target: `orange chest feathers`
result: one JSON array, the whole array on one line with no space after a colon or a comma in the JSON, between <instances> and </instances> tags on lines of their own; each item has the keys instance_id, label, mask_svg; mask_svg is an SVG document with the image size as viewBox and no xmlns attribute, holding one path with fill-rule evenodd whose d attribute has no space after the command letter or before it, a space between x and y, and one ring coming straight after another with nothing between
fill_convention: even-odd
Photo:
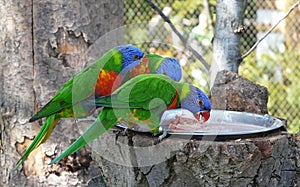
<instances>
[{"instance_id":1,"label":"orange chest feathers","mask_svg":"<svg viewBox=\"0 0 300 187\"><path fill-rule=\"evenodd\" d=\"M121 85L123 80L123 76L121 75L120 75L114 71L101 70L98 75L98 78L95 84L95 94L102 96L106 96L110 94L115 90Z\"/></svg>"}]
</instances>

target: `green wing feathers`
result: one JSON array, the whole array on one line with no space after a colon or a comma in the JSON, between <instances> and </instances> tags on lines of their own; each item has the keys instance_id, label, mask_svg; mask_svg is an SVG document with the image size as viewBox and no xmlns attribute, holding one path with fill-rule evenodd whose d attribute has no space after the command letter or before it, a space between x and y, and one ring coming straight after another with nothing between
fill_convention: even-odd
<instances>
[{"instance_id":1,"label":"green wing feathers","mask_svg":"<svg viewBox=\"0 0 300 187\"><path fill-rule=\"evenodd\" d=\"M52 115L61 111L66 108L68 108L72 106L72 93L73 77L66 82L66 84L54 95L53 99L49 102L36 114L28 121L31 122L32 122L38 119Z\"/></svg>"},{"instance_id":2,"label":"green wing feathers","mask_svg":"<svg viewBox=\"0 0 300 187\"><path fill-rule=\"evenodd\" d=\"M36 114L28 122L32 122L38 119L57 113L61 112L62 110L72 108L72 105L88 98L94 93L94 85L98 77L99 72L102 68L106 68L109 70L111 70L113 66L118 73L122 66L122 55L116 49L112 49L101 57L101 58L97 60L80 72L73 77L68 80L58 92L54 96L52 100L48 103Z\"/></svg>"}]
</instances>

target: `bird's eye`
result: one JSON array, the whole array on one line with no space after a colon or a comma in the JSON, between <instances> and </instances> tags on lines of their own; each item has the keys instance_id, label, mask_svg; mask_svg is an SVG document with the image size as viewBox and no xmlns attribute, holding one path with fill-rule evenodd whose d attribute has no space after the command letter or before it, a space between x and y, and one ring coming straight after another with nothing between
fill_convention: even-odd
<instances>
[{"instance_id":1,"label":"bird's eye","mask_svg":"<svg viewBox=\"0 0 300 187\"><path fill-rule=\"evenodd\" d=\"M139 56L137 55L133 55L133 59L136 60L140 59L139 58Z\"/></svg>"},{"instance_id":2,"label":"bird's eye","mask_svg":"<svg viewBox=\"0 0 300 187\"><path fill-rule=\"evenodd\" d=\"M202 100L197 100L198 104L201 108L203 108L203 104L204 104Z\"/></svg>"}]
</instances>

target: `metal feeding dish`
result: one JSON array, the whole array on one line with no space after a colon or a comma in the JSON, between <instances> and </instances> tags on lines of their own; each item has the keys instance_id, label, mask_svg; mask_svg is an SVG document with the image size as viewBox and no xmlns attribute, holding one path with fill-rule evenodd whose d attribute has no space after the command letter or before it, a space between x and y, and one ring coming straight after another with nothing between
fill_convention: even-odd
<instances>
[{"instance_id":1,"label":"metal feeding dish","mask_svg":"<svg viewBox=\"0 0 300 187\"><path fill-rule=\"evenodd\" d=\"M284 122L280 120L269 115L261 115L252 113L231 111L221 110L212 110L209 120L204 123L200 123L194 118L193 114L188 111L184 109L177 109L173 110L169 110L164 113L161 120L160 127L161 130L166 130L168 134L189 135L199 135L201 136L206 135L221 136L223 135L228 136L245 135L250 134L263 133L275 130L280 128L284 126ZM146 125L138 124L131 128L131 130L141 132L150 132ZM127 128L127 125L123 123L116 125L123 128Z\"/></svg>"}]
</instances>

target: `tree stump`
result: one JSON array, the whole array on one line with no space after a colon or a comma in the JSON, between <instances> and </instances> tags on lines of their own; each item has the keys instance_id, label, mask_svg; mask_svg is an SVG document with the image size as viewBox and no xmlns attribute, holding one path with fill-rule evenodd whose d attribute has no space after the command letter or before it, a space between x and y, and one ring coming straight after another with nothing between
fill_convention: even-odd
<instances>
[{"instance_id":1,"label":"tree stump","mask_svg":"<svg viewBox=\"0 0 300 187\"><path fill-rule=\"evenodd\" d=\"M154 146L157 137L152 137L148 135L132 132L125 136L123 131L119 129L114 129L109 131L99 139L93 143L93 157L101 170L102 175L90 181L89 186L295 186L300 185L300 137L295 137L284 131L279 130L263 136L219 141L214 141L214 137L202 137L202 140L195 140L191 137L186 138L173 135Z\"/></svg>"}]
</instances>

